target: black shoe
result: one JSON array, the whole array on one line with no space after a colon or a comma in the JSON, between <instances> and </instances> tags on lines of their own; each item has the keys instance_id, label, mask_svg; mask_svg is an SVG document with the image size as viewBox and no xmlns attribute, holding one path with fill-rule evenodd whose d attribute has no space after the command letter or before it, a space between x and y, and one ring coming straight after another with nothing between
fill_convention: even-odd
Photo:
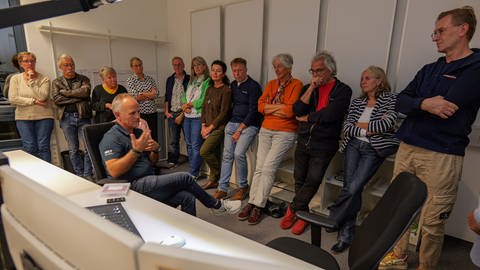
<instances>
[{"instance_id":1,"label":"black shoe","mask_svg":"<svg viewBox=\"0 0 480 270\"><path fill-rule=\"evenodd\" d=\"M339 231L338 230L338 228L324 228L327 233L331 233Z\"/></svg>"},{"instance_id":2,"label":"black shoe","mask_svg":"<svg viewBox=\"0 0 480 270\"><path fill-rule=\"evenodd\" d=\"M339 240L336 244L332 246L331 250L335 253L341 253L345 251L350 245L350 243L342 242L344 241Z\"/></svg>"}]
</instances>

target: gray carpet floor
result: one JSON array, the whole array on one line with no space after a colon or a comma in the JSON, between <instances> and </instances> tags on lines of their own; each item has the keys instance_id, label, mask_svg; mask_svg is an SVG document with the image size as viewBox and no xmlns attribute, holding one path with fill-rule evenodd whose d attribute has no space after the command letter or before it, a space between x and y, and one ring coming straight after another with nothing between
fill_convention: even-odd
<instances>
[{"instance_id":1,"label":"gray carpet floor","mask_svg":"<svg viewBox=\"0 0 480 270\"><path fill-rule=\"evenodd\" d=\"M273 239L284 236L294 237L309 242L310 240L310 229L308 228L302 235L298 236L291 233L290 230L284 230L279 227L280 219L276 219L265 215L260 223L256 225L249 225L244 221L239 221L235 215L219 216L212 215L209 210L197 201L197 217L222 228L229 230L250 239L263 244L267 243ZM472 244L465 241L450 237L446 237L438 269L440 270L459 269L465 270L474 269L479 269L472 264L469 257L469 254ZM336 241L336 233L329 233L323 232L322 237L322 248L329 251L331 247ZM334 255L342 269L348 269L348 249L346 252ZM416 269L418 265L418 254L412 246L409 259L409 269ZM169 169L162 169L162 174L165 174L178 171L188 171L188 163L184 163L179 166ZM207 179L203 178L197 182L201 185ZM207 191L211 194L216 190L212 189ZM247 204L248 198L241 203Z\"/></svg>"}]
</instances>

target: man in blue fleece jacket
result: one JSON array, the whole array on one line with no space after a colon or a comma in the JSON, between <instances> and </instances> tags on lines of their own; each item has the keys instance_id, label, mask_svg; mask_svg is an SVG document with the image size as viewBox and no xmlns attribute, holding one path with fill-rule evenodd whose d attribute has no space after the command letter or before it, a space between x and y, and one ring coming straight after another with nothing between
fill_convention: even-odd
<instances>
[{"instance_id":1,"label":"man in blue fleece jacket","mask_svg":"<svg viewBox=\"0 0 480 270\"><path fill-rule=\"evenodd\" d=\"M427 185L428 197L420 215L419 228L421 228L421 245L419 251L419 269L436 269L443 243L445 225L455 201L462 168L465 149L469 142L468 135L471 131L471 126L475 120L480 104L480 50L470 48L469 43L475 31L476 20L473 8L467 6L440 13L435 24L435 29L431 36L437 46L438 52L446 54L435 62L424 66L406 88L398 96L396 110L408 116L397 133L401 142L394 165L394 177L402 171L407 171L415 174ZM380 264L379 269L407 269L407 252L409 233L407 232L399 241L392 252L385 257Z\"/></svg>"}]
</instances>

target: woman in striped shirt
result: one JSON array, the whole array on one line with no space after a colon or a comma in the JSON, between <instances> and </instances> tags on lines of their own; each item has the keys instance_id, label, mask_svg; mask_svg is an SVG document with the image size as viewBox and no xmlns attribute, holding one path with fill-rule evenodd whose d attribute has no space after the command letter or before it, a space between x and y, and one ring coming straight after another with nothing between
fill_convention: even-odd
<instances>
[{"instance_id":1,"label":"woman in striped shirt","mask_svg":"<svg viewBox=\"0 0 480 270\"><path fill-rule=\"evenodd\" d=\"M391 88L387 80L385 73L380 67L370 66L362 73L360 86L362 90L362 95L352 101L344 126L344 141L340 150L345 152L344 165L344 182L342 190L334 203L330 208L330 217L336 220L339 224L338 241L332 248L332 252L342 252L348 248L353 238L356 216L361 207L362 192L365 185L373 176L386 157L397 151L399 141L394 136L394 127L398 115L395 111L396 95L390 92Z\"/></svg>"}]
</instances>

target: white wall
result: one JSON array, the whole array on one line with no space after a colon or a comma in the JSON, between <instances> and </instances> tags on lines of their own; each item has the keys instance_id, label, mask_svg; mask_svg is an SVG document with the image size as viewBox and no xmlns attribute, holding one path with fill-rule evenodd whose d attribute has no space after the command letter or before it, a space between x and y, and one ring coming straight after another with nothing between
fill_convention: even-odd
<instances>
[{"instance_id":1,"label":"white wall","mask_svg":"<svg viewBox=\"0 0 480 270\"><path fill-rule=\"evenodd\" d=\"M230 3L239 2L238 0L183 0L179 1L175 0L165 0L168 1L166 5L167 23L168 56L170 59L174 56L181 56L184 60L187 72L190 73L190 64L192 56L191 53L191 31L190 20L191 12L204 9L225 5ZM205 31L209 31L209 29L205 29Z\"/></svg>"},{"instance_id":2,"label":"white wall","mask_svg":"<svg viewBox=\"0 0 480 270\"><path fill-rule=\"evenodd\" d=\"M333 0L305 1L299 2L299 10L292 6L288 11L275 8L281 5L288 5L288 1L265 0L265 6L263 24L263 38L262 63L262 84L266 81L270 67L270 57L277 52L275 49L292 50L300 61L295 61L295 74L307 82L308 59L314 54L313 49L327 48L339 57L339 79L349 82L354 91L358 90L358 82L362 67L372 64L383 65L388 61L388 74L397 91L401 91L422 65L435 60L439 56L429 36L433 29L435 18L440 11L468 4L474 6L477 16L480 14L480 2L475 0L407 0L385 1L385 5L378 5L376 0L363 1L361 8L370 12L353 12L360 8L354 0L350 6L347 0L338 1ZM139 0L125 0L118 4L102 7L87 13L80 13L28 24L25 25L28 49L37 54L39 70L53 78L55 74L53 55L61 50L71 49L79 68L92 68L111 60L114 67L121 70L128 69L128 59L131 54L137 54L144 59L147 69L154 69L160 82L160 91L163 92L165 78L171 73L170 59L174 56L181 56L185 61L187 72L189 72L191 55L191 12L241 2L237 0L163 0L159 1ZM471 147L467 151L458 202L447 227L449 234L466 239L473 239L473 235L467 230L465 219L466 212L476 207L479 188L476 165L480 160L480 149ZM115 35L168 42L154 45L149 41L126 40L109 40L54 36L52 45L49 35L40 33L37 29L38 25L48 25L48 21L52 21L53 26L71 28L100 33L110 33ZM388 37L390 26L381 29L383 36L381 48L376 48L374 44L361 42L363 33L372 36L371 22L375 19L376 14L382 14L380 22L394 20L390 47L385 57L385 44L389 44ZM335 37L331 29L348 29L348 24L352 24L352 31L346 36L336 37L336 42L344 42L341 48L329 42L329 38ZM348 50L349 46L358 53L345 57L336 53ZM480 36L478 30L471 44L474 47L480 47ZM338 28L327 23L340 23L337 18L341 18L345 24ZM295 51L297 46L309 44L309 48L299 52ZM357 67L358 71L341 72L343 68ZM287 31L278 38L270 38L283 29ZM373 63L370 55L377 55L375 50L381 57ZM33 0L23 0L22 4L34 2ZM365 21L369 22L370 27L363 27ZM392 3L395 3L395 12L392 12ZM282 43L282 46L276 46L272 43ZM343 11L351 6L352 10Z\"/></svg>"},{"instance_id":3,"label":"white wall","mask_svg":"<svg viewBox=\"0 0 480 270\"><path fill-rule=\"evenodd\" d=\"M433 30L435 18L441 11L469 4L474 6L477 16L480 12L480 2L473 0L429 0L423 1L407 0L385 1L369 0L358 4L353 0L350 5L348 0L337 1L331 0L320 0L319 19L317 15L318 1L310 4L310 9L303 13L300 12L304 6L308 5L307 1L297 2L299 6L280 11L275 7L290 4L285 1L265 0L263 52L262 84L270 77L270 58L278 48L294 53L294 73L304 81L308 80L308 60L314 52L310 48L298 53L295 49L312 43L311 48L328 49L337 56L340 79L349 83L355 93L359 93L358 81L363 68L373 64L386 68L395 90L400 91L407 85L419 68L425 64L433 61L440 56L436 51L435 45L430 38L430 34ZM447 233L459 238L473 240L473 234L467 229L465 217L467 212L476 207L480 188L477 179L477 165L480 160L480 148L469 147L466 154L462 180L460 184L458 200L447 226ZM170 56L179 55L185 58L188 68L190 56L190 35L188 25L190 11L217 6L225 6L235 1L203 1L187 0L183 1L167 0L169 52ZM480 47L480 35L478 31L471 43L472 47ZM283 28L285 37L274 38ZM294 28L300 20L302 26ZM293 46L288 46L294 39ZM295 61L299 56L302 61ZM377 43L371 40L377 38ZM348 34L342 33L348 30Z\"/></svg>"},{"instance_id":4,"label":"white wall","mask_svg":"<svg viewBox=\"0 0 480 270\"><path fill-rule=\"evenodd\" d=\"M142 40L156 40L162 42L166 40L167 23L166 8L166 0L151 1L147 0L126 0L112 5L101 6L88 12L81 12L25 24L25 31L28 49L37 55L37 69L52 78L55 77L54 51L52 47L59 46L68 53L77 55L76 62L84 64L89 68L98 68L104 65L111 65L115 68L128 69L128 63L119 63L119 60L124 61L137 54L147 56L143 59L147 64L151 62L155 63L153 50L143 51L143 41L140 46L133 45L132 40L118 39L112 42L112 47L120 58L114 58L114 62L110 64L109 45L106 39L90 38L71 38L57 37L57 42L52 44L49 34L38 32L38 26L51 26L107 35L126 37ZM40 0L21 0L22 5L42 1ZM75 39L81 41L76 44ZM118 45L123 42L127 45ZM66 42L59 45L62 40Z\"/></svg>"},{"instance_id":5,"label":"white wall","mask_svg":"<svg viewBox=\"0 0 480 270\"><path fill-rule=\"evenodd\" d=\"M56 67L55 60L62 52L72 55L76 63L76 69L85 71L85 75L92 77L93 72L98 70L103 66L113 66L120 75L130 73L129 60L132 56L139 56L144 62L144 73L151 75L160 82L158 86L161 96L164 92L164 83L167 73L165 59L167 47L164 46L166 38L167 21L166 10L166 0L151 1L147 0L126 0L116 4L101 6L88 12L81 12L29 23L24 25L28 50L35 53L37 57L37 70L46 75L52 80L60 74ZM54 135L52 157L55 164L60 165L58 152L68 149L63 134L57 124ZM68 34L52 34L38 31L40 26L52 26L56 28L62 28L92 33L101 35L91 36L79 36ZM38 2L41 0L22 0L22 5ZM98 78L93 77L98 82Z\"/></svg>"}]
</instances>

